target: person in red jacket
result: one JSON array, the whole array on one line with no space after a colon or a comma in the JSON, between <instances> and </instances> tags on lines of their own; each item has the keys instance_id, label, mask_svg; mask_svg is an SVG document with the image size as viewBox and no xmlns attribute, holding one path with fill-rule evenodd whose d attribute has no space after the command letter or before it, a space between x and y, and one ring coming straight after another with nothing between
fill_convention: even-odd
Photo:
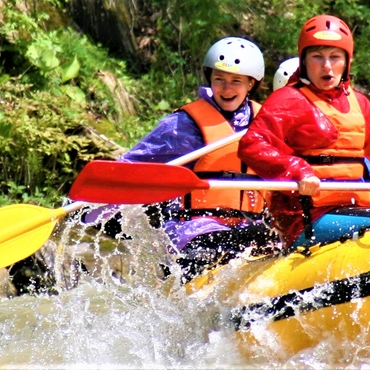
<instances>
[{"instance_id":1,"label":"person in red jacket","mask_svg":"<svg viewBox=\"0 0 370 370\"><path fill-rule=\"evenodd\" d=\"M315 237L312 222L331 209L344 206L370 206L370 192L341 191L341 192L320 191L320 182L327 180L350 181L365 181L368 177L368 159L370 155L370 103L366 96L350 87L350 71L353 54L353 37L350 29L344 21L332 15L319 15L308 20L302 28L298 42L299 67L289 80L287 85L273 92L265 101L246 134L239 142L238 154L244 163L264 179L293 180L299 184L299 190L294 192L274 192L271 201L271 210L275 226L281 233L285 248L289 248L297 237L304 232L308 244Z\"/></svg>"}]
</instances>

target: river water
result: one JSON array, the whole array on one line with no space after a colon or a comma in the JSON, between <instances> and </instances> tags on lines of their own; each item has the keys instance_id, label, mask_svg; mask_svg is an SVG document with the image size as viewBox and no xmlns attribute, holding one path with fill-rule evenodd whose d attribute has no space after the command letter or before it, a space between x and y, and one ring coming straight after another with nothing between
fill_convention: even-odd
<instances>
[{"instance_id":1,"label":"river water","mask_svg":"<svg viewBox=\"0 0 370 370\"><path fill-rule=\"evenodd\" d=\"M54 236L56 243L54 266L57 279L57 295L26 295L10 299L2 299L0 307L0 369L315 369L370 369L369 343L363 343L355 347L350 343L338 343L328 340L282 361L271 357L265 347L257 348L249 358L243 357L238 350L235 334L222 313L226 309L210 296L206 301L186 294L184 287L180 284L179 271L174 266L170 279L163 279L158 265L171 263L172 257L167 252L168 239L162 231L150 227L140 206L124 206L122 223L126 232L133 237L131 241L126 241L123 249L119 244L108 251L102 252L101 237L97 232L90 253L93 257L91 264L95 270L90 274L80 274L77 285L66 284L65 272L62 268L66 253L80 255L79 247L85 246L83 236L88 226L76 226L76 218L64 221ZM111 262L119 258L124 261L120 268ZM79 229L77 234L71 231Z\"/></svg>"}]
</instances>

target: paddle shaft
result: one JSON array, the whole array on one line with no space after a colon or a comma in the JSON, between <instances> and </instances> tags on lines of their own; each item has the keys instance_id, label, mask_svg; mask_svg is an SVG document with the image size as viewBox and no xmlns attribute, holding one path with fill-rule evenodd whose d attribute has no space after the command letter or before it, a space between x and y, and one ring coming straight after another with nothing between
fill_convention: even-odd
<instances>
[{"instance_id":1,"label":"paddle shaft","mask_svg":"<svg viewBox=\"0 0 370 370\"><path fill-rule=\"evenodd\" d=\"M299 187L297 182L287 181L262 181L240 180L202 180L208 183L210 189L222 189L257 190L286 191L297 191ZM320 190L327 191L366 191L370 190L370 183L358 182L320 182Z\"/></svg>"},{"instance_id":2,"label":"paddle shaft","mask_svg":"<svg viewBox=\"0 0 370 370\"><path fill-rule=\"evenodd\" d=\"M219 140L204 147L192 152L178 158L174 160L167 162L167 164L172 165L183 165L199 158L204 155L212 152L225 146L233 143L239 141L242 136L247 132L247 129L236 133Z\"/></svg>"},{"instance_id":3,"label":"paddle shaft","mask_svg":"<svg viewBox=\"0 0 370 370\"><path fill-rule=\"evenodd\" d=\"M176 166L160 163L129 163L113 161L93 161L86 165L75 182L70 192L70 198L75 200L98 203L133 204L146 204L160 202L178 197L196 190L223 189L255 190L298 191L298 183L291 181L270 181L243 179L207 180L200 179L195 173L186 167ZM319 189L331 191L361 191L370 190L370 183L358 182L321 182Z\"/></svg>"}]
</instances>

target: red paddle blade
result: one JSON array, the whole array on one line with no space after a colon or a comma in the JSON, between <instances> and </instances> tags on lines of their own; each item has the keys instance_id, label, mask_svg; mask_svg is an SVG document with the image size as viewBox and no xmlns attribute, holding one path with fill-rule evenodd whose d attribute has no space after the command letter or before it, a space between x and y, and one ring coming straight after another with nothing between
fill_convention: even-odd
<instances>
[{"instance_id":1,"label":"red paddle blade","mask_svg":"<svg viewBox=\"0 0 370 370\"><path fill-rule=\"evenodd\" d=\"M73 184L68 196L73 200L84 201L94 203L129 204L145 204L159 202L175 198L197 189L209 189L209 183L200 179L190 170L184 167L176 166L160 163L128 163L116 161L109 161L97 160L88 163L83 169Z\"/></svg>"}]
</instances>

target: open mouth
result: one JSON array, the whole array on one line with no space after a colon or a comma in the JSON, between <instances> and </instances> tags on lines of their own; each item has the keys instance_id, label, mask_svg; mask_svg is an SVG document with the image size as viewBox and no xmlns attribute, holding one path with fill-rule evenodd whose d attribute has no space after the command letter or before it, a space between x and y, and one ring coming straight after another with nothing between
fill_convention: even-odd
<instances>
[{"instance_id":1,"label":"open mouth","mask_svg":"<svg viewBox=\"0 0 370 370\"><path fill-rule=\"evenodd\" d=\"M221 99L226 102L232 102L236 97L236 96L228 98L221 96Z\"/></svg>"},{"instance_id":2,"label":"open mouth","mask_svg":"<svg viewBox=\"0 0 370 370\"><path fill-rule=\"evenodd\" d=\"M327 75L326 75L321 78L325 81L329 81L333 79L333 76Z\"/></svg>"}]
</instances>

